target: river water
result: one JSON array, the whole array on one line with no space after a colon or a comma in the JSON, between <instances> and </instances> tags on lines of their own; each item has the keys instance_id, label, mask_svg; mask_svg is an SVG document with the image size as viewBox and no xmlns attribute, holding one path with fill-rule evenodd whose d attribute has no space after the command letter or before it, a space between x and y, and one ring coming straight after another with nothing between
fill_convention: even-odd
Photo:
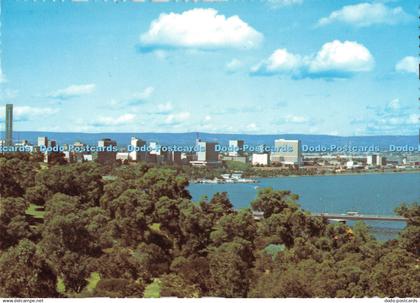
<instances>
[{"instance_id":1,"label":"river water","mask_svg":"<svg viewBox=\"0 0 420 303\"><path fill-rule=\"evenodd\" d=\"M259 188L268 187L280 190L290 190L300 196L298 203L304 208L312 212L344 213L348 211L357 211L362 214L393 215L396 207L403 202L409 203L420 202L420 173L380 173L376 174L360 174L325 176L308 176L265 178L258 179L260 183L256 184L190 184L189 189L194 201L206 195L210 198L215 192L227 192L231 201L236 208L250 207L250 202L256 197ZM406 224L401 222L390 222L366 221L373 233L379 241L397 237L398 233Z\"/></svg>"}]
</instances>

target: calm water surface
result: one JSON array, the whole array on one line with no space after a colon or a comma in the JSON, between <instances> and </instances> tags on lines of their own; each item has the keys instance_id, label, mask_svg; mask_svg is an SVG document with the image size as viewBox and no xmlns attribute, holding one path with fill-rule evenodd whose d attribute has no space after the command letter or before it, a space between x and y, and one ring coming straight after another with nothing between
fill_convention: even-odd
<instances>
[{"instance_id":1,"label":"calm water surface","mask_svg":"<svg viewBox=\"0 0 420 303\"><path fill-rule=\"evenodd\" d=\"M343 213L349 211L357 211L363 214L370 214L393 215L396 207L403 202L420 202L420 173L385 173L379 174L338 175L334 176L310 176L265 178L257 179L261 182L257 184L190 184L189 189L195 201L206 195L210 197L217 192L227 192L231 201L236 208L249 207L251 201L255 198L259 188L268 187L280 190L290 190L299 195L299 203L304 209L314 212ZM387 239L395 237L399 230L406 224L399 222L389 222L367 221L373 232L378 239Z\"/></svg>"}]
</instances>

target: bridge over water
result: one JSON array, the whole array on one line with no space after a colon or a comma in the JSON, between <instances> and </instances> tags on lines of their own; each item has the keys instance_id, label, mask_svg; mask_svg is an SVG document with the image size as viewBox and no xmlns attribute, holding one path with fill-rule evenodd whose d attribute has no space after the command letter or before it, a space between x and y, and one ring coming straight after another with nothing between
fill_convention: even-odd
<instances>
[{"instance_id":1,"label":"bridge over water","mask_svg":"<svg viewBox=\"0 0 420 303\"><path fill-rule=\"evenodd\" d=\"M311 213L311 216L320 217L324 217L328 219L347 221L353 221L360 220L367 221L371 220L382 221L407 221L407 218L400 216L389 216L385 215L367 214L344 214L324 213ZM264 214L265 213L261 212L254 211L253 213L254 217L256 220L260 220L263 218Z\"/></svg>"}]
</instances>

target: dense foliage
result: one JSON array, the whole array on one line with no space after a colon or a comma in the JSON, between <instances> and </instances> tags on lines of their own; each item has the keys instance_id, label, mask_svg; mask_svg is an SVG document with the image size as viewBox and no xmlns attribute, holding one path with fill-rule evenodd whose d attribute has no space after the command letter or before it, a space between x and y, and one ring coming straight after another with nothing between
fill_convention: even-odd
<instances>
[{"instance_id":1,"label":"dense foliage","mask_svg":"<svg viewBox=\"0 0 420 303\"><path fill-rule=\"evenodd\" d=\"M380 243L369 234L366 224L360 223L352 228L344 224L329 224L324 219L313 217L298 206L298 196L288 191L261 190L252 205L252 210L264 212L264 218L256 222L250 209L235 210L225 193L216 194L211 199L193 202L187 189L188 179L176 169L154 167L143 165L131 165L109 168L105 177L103 168L94 163L84 163L52 166L42 169L28 159L0 158L0 297L76 297L95 296L118 297L142 297L150 285L157 284L161 296L195 297L208 296L233 297L363 297L367 296L420 297L419 262L420 208L419 204L403 205L397 209L397 213L408 218L408 224L398 239ZM43 219L36 221L30 209L36 209ZM92 282L92 274L99 276L99 281Z\"/></svg>"}]
</instances>

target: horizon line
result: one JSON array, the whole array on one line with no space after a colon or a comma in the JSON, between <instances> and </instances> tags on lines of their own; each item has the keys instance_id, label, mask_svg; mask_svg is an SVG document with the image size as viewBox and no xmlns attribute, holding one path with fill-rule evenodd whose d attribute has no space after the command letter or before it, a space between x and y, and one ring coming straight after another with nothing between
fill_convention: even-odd
<instances>
[{"instance_id":1,"label":"horizon line","mask_svg":"<svg viewBox=\"0 0 420 303\"><path fill-rule=\"evenodd\" d=\"M42 133L73 134L86 134L90 135L109 134L196 134L221 135L227 135L250 136L282 136L286 135L288 136L293 135L297 136L301 135L306 136L317 136L340 137L409 137L418 136L418 134L407 134L403 135L389 134L363 135L342 135L320 134L316 134L294 133L280 133L266 134L256 133L252 134L240 133L210 132L188 131L184 132L126 132L128 131L120 132L116 131L100 132L88 132L66 131L40 131L14 131L14 133L24 133L22 132L31 133Z\"/></svg>"}]
</instances>

